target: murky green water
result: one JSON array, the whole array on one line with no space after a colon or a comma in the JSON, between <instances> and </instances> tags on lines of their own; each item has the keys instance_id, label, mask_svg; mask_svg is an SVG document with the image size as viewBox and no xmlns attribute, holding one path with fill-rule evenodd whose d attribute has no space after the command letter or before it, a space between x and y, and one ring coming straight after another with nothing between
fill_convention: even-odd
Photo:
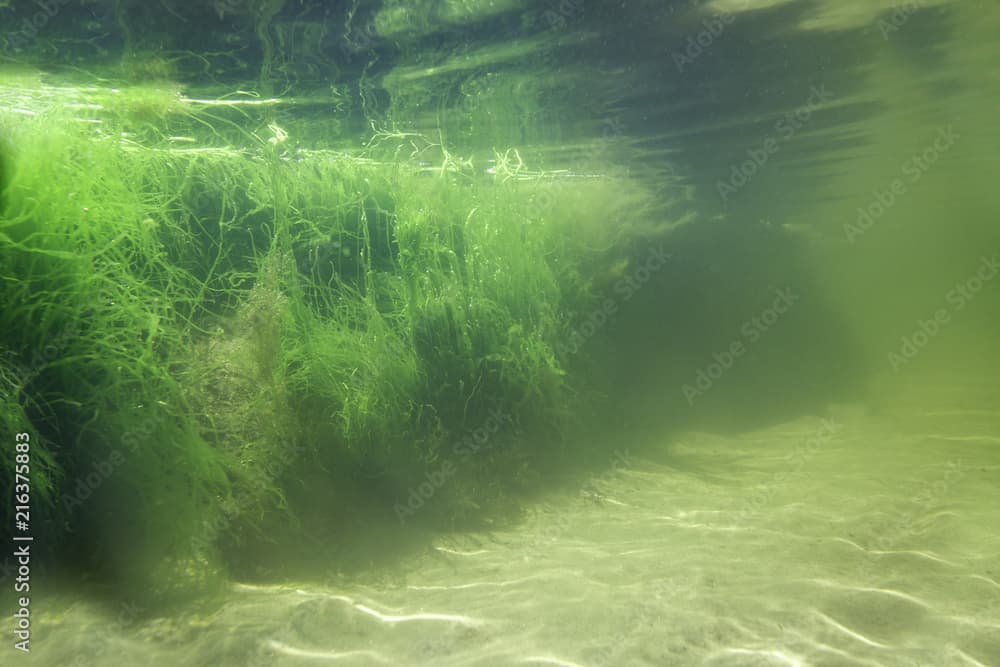
<instances>
[{"instance_id":1,"label":"murky green water","mask_svg":"<svg viewBox=\"0 0 1000 667\"><path fill-rule=\"evenodd\" d=\"M2 664L77 665L1000 665L998 326L1000 322L1000 161L1000 9L985 1L737 0L658 2L415 0L28 3L0 1L0 418L3 436L4 606L10 609Z\"/></svg>"}]
</instances>

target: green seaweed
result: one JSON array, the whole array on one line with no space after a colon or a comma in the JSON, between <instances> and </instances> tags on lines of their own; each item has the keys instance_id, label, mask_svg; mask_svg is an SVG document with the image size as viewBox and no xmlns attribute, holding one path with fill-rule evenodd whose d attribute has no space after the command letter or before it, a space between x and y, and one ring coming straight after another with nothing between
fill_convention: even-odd
<instances>
[{"instance_id":1,"label":"green seaweed","mask_svg":"<svg viewBox=\"0 0 1000 667\"><path fill-rule=\"evenodd\" d=\"M556 351L571 317L596 302L585 269L605 256L617 233L573 206L589 186L555 184L553 177L468 179L460 164L447 162L430 176L420 160L401 158L401 146L418 139L412 133L375 133L365 149L351 153L325 147L309 137L291 137L277 114L225 107L201 108L164 88L153 96L146 84L102 94L98 132L69 112L48 111L29 118L2 116L4 200L0 229L2 268L2 414L5 426L38 431L36 492L49 508L41 512L57 553L84 554L72 567L96 573L120 589L167 597L208 584L226 567L252 567L248 553L264 554L270 544L308 534L336 542L361 493L388 512L434 466L457 457L455 445L501 410L508 418L484 455L462 462L464 473L437 497L426 517L455 516L484 501L482 489L496 484L499 471L538 454L538 442L565 431L576 391ZM303 483L324 478L337 502L318 514ZM40 343L57 350L23 375ZM553 205L542 212L531 202L544 189ZM178 145L173 132L183 131L195 142ZM587 234L566 234L584 224Z\"/></svg>"}]
</instances>

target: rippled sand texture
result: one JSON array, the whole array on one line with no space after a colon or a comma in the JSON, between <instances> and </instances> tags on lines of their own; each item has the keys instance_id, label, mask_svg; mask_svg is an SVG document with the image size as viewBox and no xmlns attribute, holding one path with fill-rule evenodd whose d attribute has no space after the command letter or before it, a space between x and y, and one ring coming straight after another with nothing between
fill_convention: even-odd
<instances>
[{"instance_id":1,"label":"rippled sand texture","mask_svg":"<svg viewBox=\"0 0 1000 667\"><path fill-rule=\"evenodd\" d=\"M628 454L629 466L600 475L573 492L552 497L513 531L443 537L424 558L409 561L381 583L340 589L290 585L270 588L235 586L228 604L210 616L163 621L135 629L107 629L93 611L79 605L61 618L41 618L36 658L57 664L188 665L611 665L817 665L1000 665L1000 456L1000 412L958 408L916 411L905 419L847 414L828 420L809 418L736 438L689 434L665 445L658 462Z\"/></svg>"}]
</instances>

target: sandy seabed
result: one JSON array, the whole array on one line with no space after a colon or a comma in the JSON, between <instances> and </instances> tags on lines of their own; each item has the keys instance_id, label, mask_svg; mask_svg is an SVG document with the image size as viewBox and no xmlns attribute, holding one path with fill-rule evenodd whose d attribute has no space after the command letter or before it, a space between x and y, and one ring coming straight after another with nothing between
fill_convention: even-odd
<instances>
[{"instance_id":1,"label":"sandy seabed","mask_svg":"<svg viewBox=\"0 0 1000 667\"><path fill-rule=\"evenodd\" d=\"M380 582L326 588L311 584L264 587L234 584L228 601L211 613L124 626L83 600L38 616L30 663L51 665L256 666L374 665L681 666L929 666L1000 665L1000 412L966 406L925 408L913 405L908 411L872 416L851 409L827 418L812 417L737 436L688 433L633 455L571 492L560 492L534 507L523 522L505 531L440 536L426 555L410 560Z\"/></svg>"}]
</instances>

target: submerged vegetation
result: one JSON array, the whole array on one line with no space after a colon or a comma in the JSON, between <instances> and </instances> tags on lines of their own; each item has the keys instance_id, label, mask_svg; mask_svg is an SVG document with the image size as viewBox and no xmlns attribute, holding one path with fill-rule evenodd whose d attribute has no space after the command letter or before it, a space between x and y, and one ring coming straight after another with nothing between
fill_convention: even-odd
<instances>
[{"instance_id":1,"label":"submerged vegetation","mask_svg":"<svg viewBox=\"0 0 1000 667\"><path fill-rule=\"evenodd\" d=\"M423 521L466 521L502 491L500 470L515 470L537 454L539 441L556 450L577 391L557 350L574 313L593 307L593 266L612 263L617 229L598 220L641 201L606 198L603 184L563 183L539 173L530 183L443 166L430 172L421 161L398 158L414 135L379 132L363 151L308 149L272 120L229 122L217 108L207 113L171 90L142 86L89 93L102 101L98 130L70 110L1 115L3 192L0 243L3 294L0 414L7 432L31 431L35 525L56 552L89 555L85 568L124 585L166 595L177 586L199 585L214 568L237 563L231 556L300 534L337 541L336 527L350 523L358 494L393 520L410 490L445 462L464 463L463 473L439 492L422 513ZM454 446L499 415L504 423L481 455L458 460ZM305 482L327 487L321 509ZM240 149L223 138L242 137ZM547 207L534 202L544 189Z\"/></svg>"},{"instance_id":2,"label":"submerged vegetation","mask_svg":"<svg viewBox=\"0 0 1000 667\"><path fill-rule=\"evenodd\" d=\"M86 574L132 600L168 599L221 580L220 571L252 578L369 564L387 549L365 547L363 532L393 549L423 529L484 527L518 514L517 501L579 465L607 466L621 441L599 433L660 428L715 410L742 419L725 399L749 384L760 401L813 400L800 381L805 367L828 388L839 371L813 353L807 341L836 330L820 293L809 288L795 241L776 229L723 215L713 224L690 225L694 189L674 166L664 137L639 145L646 119L628 115L628 96L645 90L621 62L596 60L593 40L624 8L504 2L419 2L419 13L395 3L261 0L223 2L101 0L46 16L45 28L2 36L0 102L0 422L6 432L31 434L32 529L38 557L75 577ZM694 410L679 391L793 277L803 301ZM803 359L780 395L760 383L795 353ZM22 25L37 8L0 5L0 14ZM11 497L14 460L0 461L0 492ZM517 39L469 41L470 30ZM747 415L758 419L760 402L740 400ZM644 25L652 5L628 6ZM12 505L3 508L3 531L13 530Z\"/></svg>"},{"instance_id":3,"label":"submerged vegetation","mask_svg":"<svg viewBox=\"0 0 1000 667\"><path fill-rule=\"evenodd\" d=\"M365 528L395 545L412 528L484 527L517 512L516 499L574 464L606 466L619 442L609 438L587 450L599 431L693 414L679 390L758 308L759 299L801 272L789 238L762 225L690 225L692 191L660 152L630 140L614 63L588 62L586 39L548 39L559 23L581 18L526 2L445 2L429 21L396 3L103 1L87 4L85 24L66 6L37 34L7 38L0 101L0 422L7 433L31 433L32 530L42 555L73 576L85 573L130 599L167 598L222 581L225 570L243 577L276 576L297 565L369 564L376 550L357 545ZM705 412L775 355L808 354L808 335L834 331L821 298L798 281L804 302L697 407ZM522 37L469 50L470 27ZM11 497L13 461L0 461L0 491ZM611 8L595 7L586 20L600 25ZM0 8L2 15L28 19L29 8ZM0 511L5 532L14 522L9 503ZM809 356L816 375L830 375L829 367ZM754 395L770 396L754 376ZM63 66L45 66L57 51Z\"/></svg>"}]
</instances>

